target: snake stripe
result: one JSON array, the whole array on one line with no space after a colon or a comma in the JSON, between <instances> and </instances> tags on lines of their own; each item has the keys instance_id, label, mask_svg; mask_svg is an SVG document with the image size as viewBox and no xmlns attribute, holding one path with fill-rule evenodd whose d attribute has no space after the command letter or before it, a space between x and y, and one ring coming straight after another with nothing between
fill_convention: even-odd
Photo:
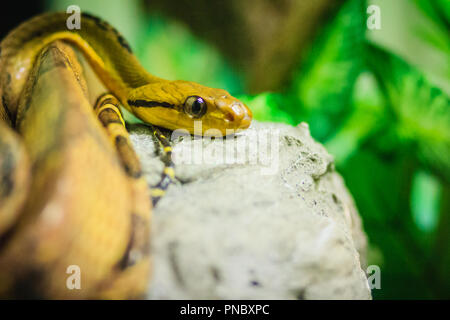
<instances>
[{"instance_id":1,"label":"snake stripe","mask_svg":"<svg viewBox=\"0 0 450 320\"><path fill-rule=\"evenodd\" d=\"M82 18L87 18L93 20L96 24L98 26L102 29L106 31L110 30L111 31L117 36L117 40L123 48L124 48L130 53L132 53L132 50L129 44L121 34L113 27L108 23L100 18L92 15L88 13L82 13Z\"/></svg>"},{"instance_id":2,"label":"snake stripe","mask_svg":"<svg viewBox=\"0 0 450 320\"><path fill-rule=\"evenodd\" d=\"M165 102L151 101L143 100L139 100L131 101L133 100L128 100L128 104L131 106L138 107L143 107L147 108L158 107L170 108L174 108L176 107L172 104Z\"/></svg>"}]
</instances>

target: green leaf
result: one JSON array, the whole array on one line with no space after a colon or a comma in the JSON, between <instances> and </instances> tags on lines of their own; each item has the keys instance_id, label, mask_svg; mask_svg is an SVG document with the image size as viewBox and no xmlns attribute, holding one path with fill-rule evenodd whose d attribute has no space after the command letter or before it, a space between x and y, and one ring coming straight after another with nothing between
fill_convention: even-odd
<instances>
[{"instance_id":1,"label":"green leaf","mask_svg":"<svg viewBox=\"0 0 450 320\"><path fill-rule=\"evenodd\" d=\"M289 124L296 125L295 120L289 114L285 112L281 106L287 103L296 103L294 102L288 102L282 95L271 93L264 93L256 95L242 95L237 97L248 106L249 106L252 111L254 119L260 121L283 122Z\"/></svg>"},{"instance_id":2,"label":"green leaf","mask_svg":"<svg viewBox=\"0 0 450 320\"><path fill-rule=\"evenodd\" d=\"M448 18L438 18L449 10L449 1L445 0L447 4L437 5L441 2L426 0L370 0L370 3L379 6L381 11L381 29L377 30L367 30L367 39L373 44L399 56L410 64L418 68L437 86L443 90L450 95L450 61L449 57L450 53L449 29Z\"/></svg>"},{"instance_id":3,"label":"green leaf","mask_svg":"<svg viewBox=\"0 0 450 320\"><path fill-rule=\"evenodd\" d=\"M299 122L304 121L309 122L312 135L321 142L326 141L336 130L352 109L352 95L353 87L357 77L363 68L364 58L363 52L365 23L364 16L364 1L356 0L350 0L345 3L331 23L326 26L319 37L315 40L305 60L295 74L293 82L287 93L292 99L298 101L291 106L286 106L286 110Z\"/></svg>"},{"instance_id":4,"label":"green leaf","mask_svg":"<svg viewBox=\"0 0 450 320\"><path fill-rule=\"evenodd\" d=\"M395 132L399 139L405 143L415 146L415 156L421 160L424 165L432 169L437 175L450 181L450 99L442 90L436 87L416 69L397 57L373 46L370 51L371 56L370 60L374 71L384 89L392 114L395 119Z\"/></svg>"},{"instance_id":5,"label":"green leaf","mask_svg":"<svg viewBox=\"0 0 450 320\"><path fill-rule=\"evenodd\" d=\"M180 79L192 81L211 87L227 89L231 94L242 93L242 83L240 77L226 62L218 51L211 46L197 38L186 28L176 21L154 14L147 17L147 22L140 35L139 47L137 49L137 54L145 69L154 74L165 79L174 80Z\"/></svg>"},{"instance_id":6,"label":"green leaf","mask_svg":"<svg viewBox=\"0 0 450 320\"><path fill-rule=\"evenodd\" d=\"M387 123L384 97L381 93L375 78L370 72L363 72L358 78L355 84L353 95L354 110L344 122L337 132L324 144L329 152L334 155L335 160L338 165L346 160L354 152L358 150L367 139L378 132L383 127L387 127Z\"/></svg>"},{"instance_id":7,"label":"green leaf","mask_svg":"<svg viewBox=\"0 0 450 320\"><path fill-rule=\"evenodd\" d=\"M382 263L380 267L382 271L382 290L372 290L374 297L387 299L396 297L417 299L433 297L435 288L427 284L426 273L429 271L427 261L428 256L423 236L412 221L410 212L409 201L412 177L415 171L415 162L406 154L398 154L390 159L384 159L373 150L365 149L360 149L338 168L345 177L345 181L352 193L364 222L364 228L370 238L370 245L374 245L381 250L382 257L377 257L375 261L368 261L369 264L376 263ZM414 283L414 289L404 285L408 283Z\"/></svg>"}]
</instances>

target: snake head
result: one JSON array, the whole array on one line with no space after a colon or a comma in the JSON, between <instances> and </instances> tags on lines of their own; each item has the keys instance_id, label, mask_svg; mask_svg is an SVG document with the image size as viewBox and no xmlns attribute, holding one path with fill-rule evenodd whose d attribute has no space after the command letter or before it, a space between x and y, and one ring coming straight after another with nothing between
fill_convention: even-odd
<instances>
[{"instance_id":1,"label":"snake head","mask_svg":"<svg viewBox=\"0 0 450 320\"><path fill-rule=\"evenodd\" d=\"M249 128L252 118L252 112L247 106L224 90L206 87L193 82L177 80L178 81L160 81L134 89L130 93L126 102L129 110L142 120L153 124L173 130L180 129L187 129L191 134L214 135L227 135Z\"/></svg>"}]
</instances>

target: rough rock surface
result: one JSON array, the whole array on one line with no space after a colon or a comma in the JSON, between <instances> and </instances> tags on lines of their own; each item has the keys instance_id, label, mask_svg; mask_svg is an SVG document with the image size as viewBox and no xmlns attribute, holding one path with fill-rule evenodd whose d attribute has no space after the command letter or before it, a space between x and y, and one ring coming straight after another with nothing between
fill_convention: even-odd
<instances>
[{"instance_id":1,"label":"rough rock surface","mask_svg":"<svg viewBox=\"0 0 450 320\"><path fill-rule=\"evenodd\" d=\"M180 137L174 140L174 158L176 165L176 184L172 185L153 211L152 247L154 260L154 275L148 293L149 299L370 299L371 295L364 272L366 240L357 211L340 175L334 171L333 159L322 146L311 138L307 124L303 123L296 127L280 124L254 122L250 129L226 140L194 139L190 136ZM132 125L131 138L139 155L149 183L155 185L164 166L155 151L155 142L149 129L142 125Z\"/></svg>"}]
</instances>

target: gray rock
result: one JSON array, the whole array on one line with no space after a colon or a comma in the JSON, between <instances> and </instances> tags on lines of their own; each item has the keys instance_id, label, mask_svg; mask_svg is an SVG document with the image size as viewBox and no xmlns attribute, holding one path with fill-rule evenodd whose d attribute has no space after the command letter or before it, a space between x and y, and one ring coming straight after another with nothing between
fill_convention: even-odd
<instances>
[{"instance_id":1,"label":"gray rock","mask_svg":"<svg viewBox=\"0 0 450 320\"><path fill-rule=\"evenodd\" d=\"M322 146L311 138L307 124L303 123L296 127L280 124L254 122L250 129L227 139L195 139L189 136L179 137L173 142L174 158L176 165L176 182L153 210L152 246L154 261L154 272L148 295L149 299L371 299L371 294L364 271L366 240L358 213L340 175L335 172L333 159ZM130 128L132 140L140 157L148 181L152 186L158 182L163 165L155 151L155 142L148 127L135 125Z\"/></svg>"}]
</instances>

